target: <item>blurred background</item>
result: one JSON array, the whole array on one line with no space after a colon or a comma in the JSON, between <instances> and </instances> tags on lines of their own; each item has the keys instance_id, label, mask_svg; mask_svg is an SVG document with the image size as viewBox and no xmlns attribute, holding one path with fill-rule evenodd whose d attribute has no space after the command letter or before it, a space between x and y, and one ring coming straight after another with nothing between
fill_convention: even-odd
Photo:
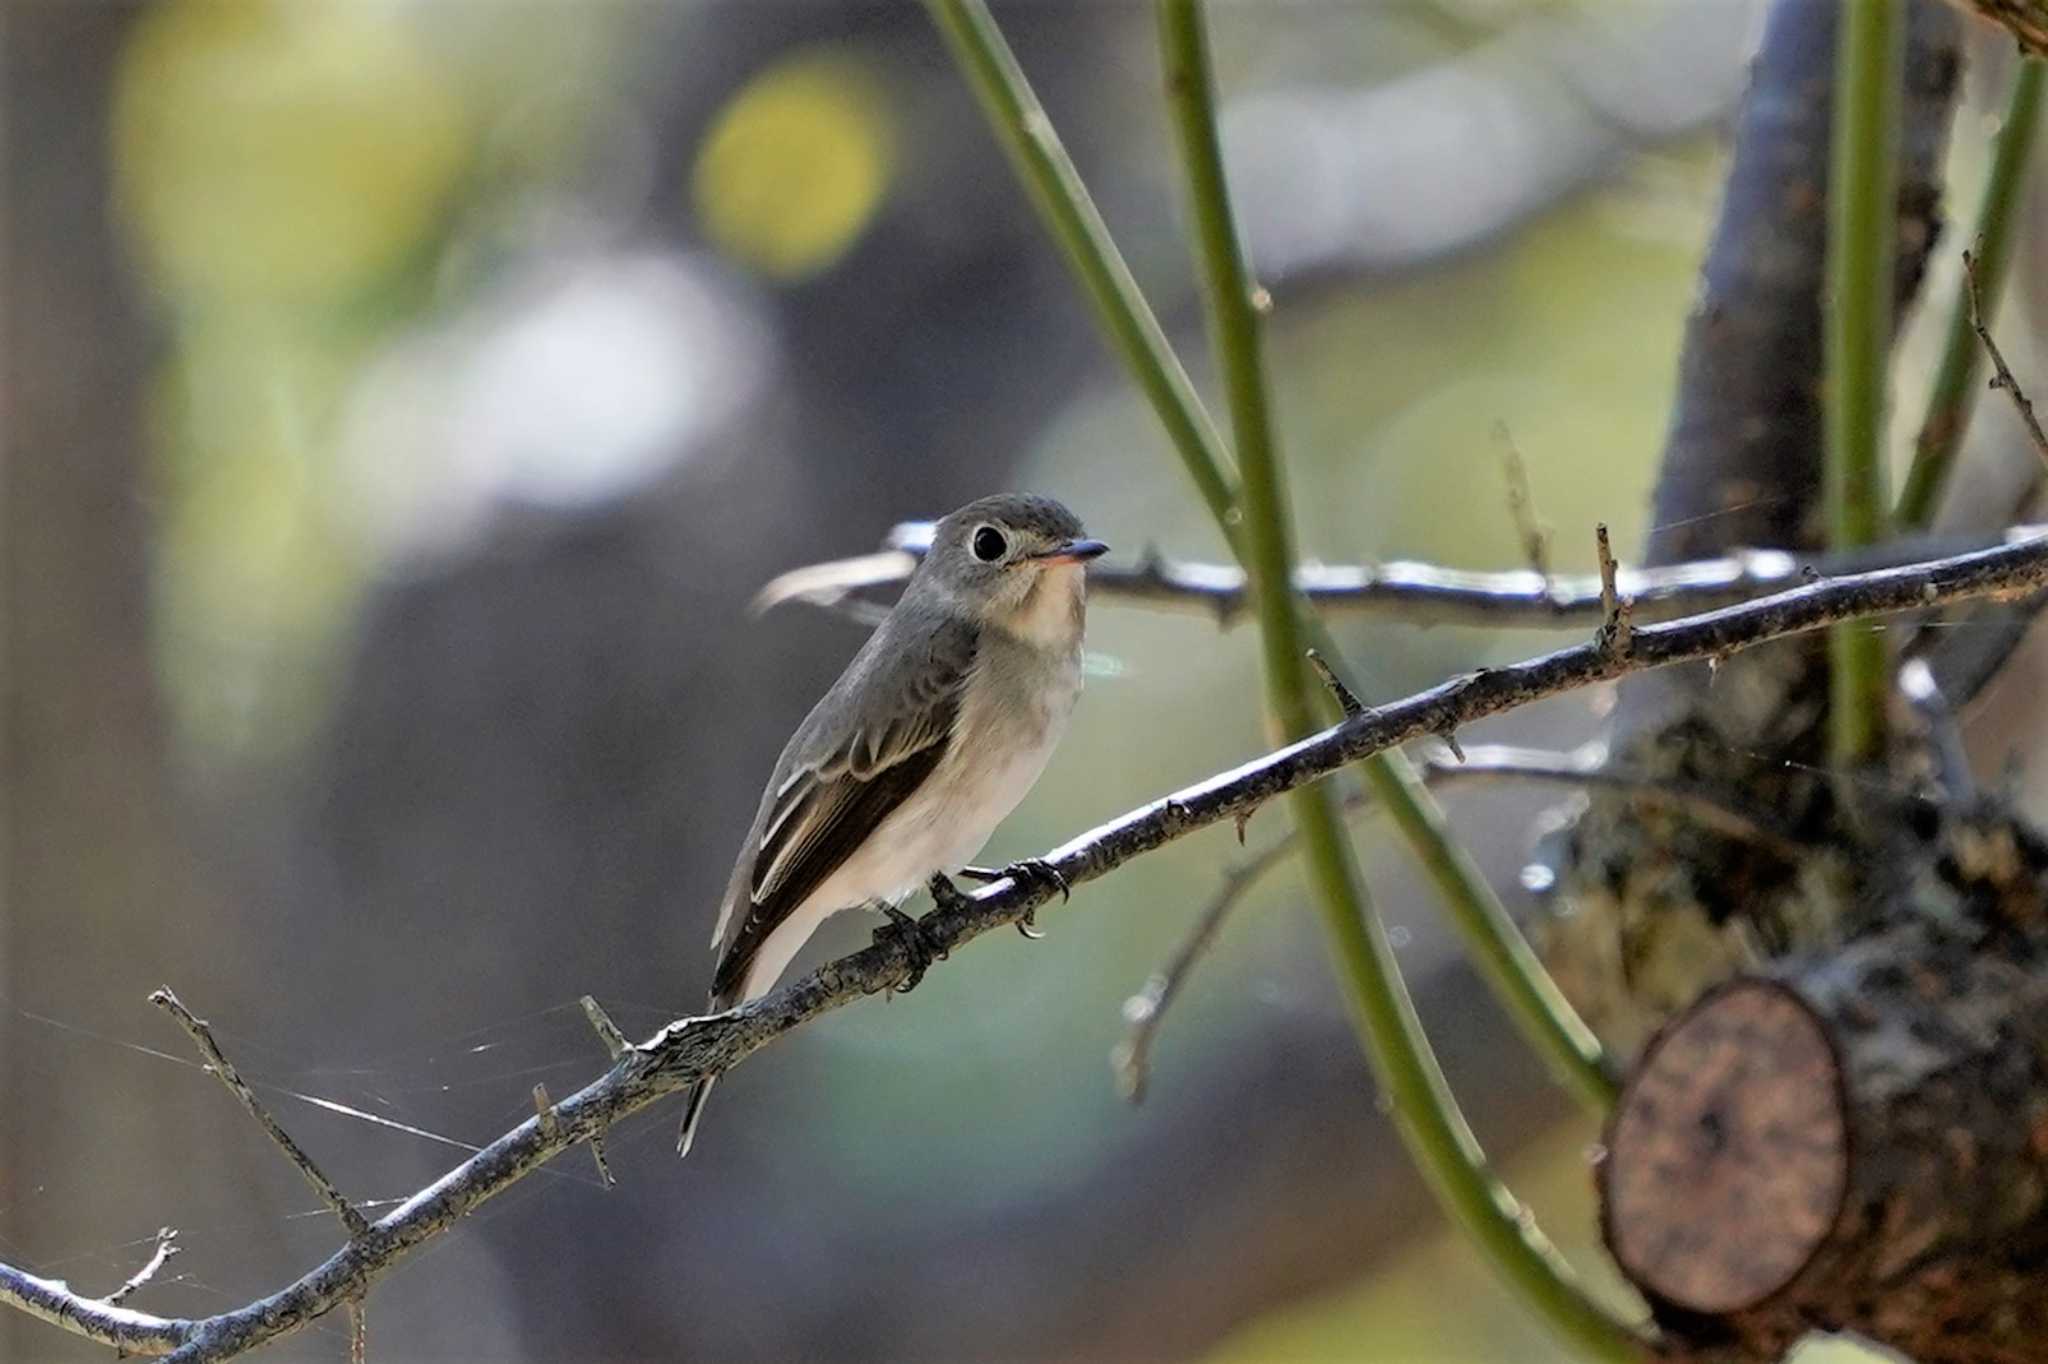
<instances>
[{"instance_id":1,"label":"blurred background","mask_svg":"<svg viewBox=\"0 0 2048 1364\"><path fill-rule=\"evenodd\" d=\"M860 626L798 605L750 619L751 594L786 567L875 548L891 526L1005 487L1056 493L1120 552L1220 558L1221 546L1148 412L1121 376L919 7L782 0L6 0L4 24L6 858L0 924L0 1259L106 1292L174 1225L184 1251L135 1306L201 1316L275 1289L334 1248L334 1224L143 997L172 983L340 1185L372 1206L402 1196L527 1113L536 1081L561 1097L603 1068L574 999L592 992L637 1035L702 1001L716 900L776 749L861 640ZM1105 1066L1120 1007L1242 854L1226 829L1186 840L1076 894L1039 944L988 937L906 997L834 1013L731 1075L687 1164L672 1159L672 1104L613 1135L609 1194L580 1150L528 1180L376 1288L368 1315L372 1360L1546 1359L1553 1348L1437 1218L1380 1111L1291 872L1266 881L1167 1026L1148 1102L1125 1106ZM1304 545L1331 562L1413 555L1465 567L1521 567L1503 476L1504 430L1525 459L1559 569L1588 568L1595 519L1638 546L1677 353L1757 14L1747 1L1359 0L1215 6L1229 170L1260 272L1274 294L1271 353ZM1089 691L1054 765L984 860L1023 856L1262 748L1252 634L1109 603L1091 612ZM1033 0L996 11L1198 381L1207 375L1148 5ZM1359 835L1434 1035L1483 1139L1564 1246L1597 1278L1584 1124L1546 1082L1449 947L1405 854L1370 824ZM1373 698L1546 645L1543 635L1345 622L1344 643ZM1449 809L1511 904L1546 796L1461 788ZM1967 205L1984 169L2003 45L1986 38L1951 164ZM1466 737L1562 746L1597 732L1599 695L1521 713ZM0 1359L102 1359L101 1348L5 1314ZM2007 350L2019 368L2046 260L2037 232L2023 244ZM345 1359L338 1320L274 1348L275 1359ZM799 962L863 943L873 923L849 915ZM1255 847L1285 828L1277 806L1251 823ZM1979 443L2012 439L1987 408Z\"/></svg>"}]
</instances>

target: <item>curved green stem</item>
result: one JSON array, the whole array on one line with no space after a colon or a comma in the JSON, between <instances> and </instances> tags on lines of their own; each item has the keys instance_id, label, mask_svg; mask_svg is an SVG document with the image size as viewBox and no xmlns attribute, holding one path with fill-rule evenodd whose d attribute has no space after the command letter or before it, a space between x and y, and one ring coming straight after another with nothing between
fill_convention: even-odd
<instances>
[{"instance_id":1,"label":"curved green stem","mask_svg":"<svg viewBox=\"0 0 2048 1364\"><path fill-rule=\"evenodd\" d=\"M1600 1042L1563 994L1465 848L1450 833L1439 806L1415 767L1404 758L1399 763L1370 761L1363 765L1370 787L1430 877L1473 961L1524 1037L1558 1079L1596 1116L1611 1110L1620 1089Z\"/></svg>"},{"instance_id":2,"label":"curved green stem","mask_svg":"<svg viewBox=\"0 0 2048 1364\"><path fill-rule=\"evenodd\" d=\"M1563 1260L1488 1167L1433 1054L1407 990L1383 921L1366 893L1334 797L1326 786L1314 783L1291 793L1295 821L1307 852L1310 875L1362 1040L1411 1154L1448 1210L1559 1335L1593 1358L1636 1361L1643 1351L1637 1338L1584 1294ZM1269 706L1289 740L1317 729L1316 699L1325 693L1305 667L1303 610L1292 583L1293 545L1283 462L1275 439L1264 369L1259 311L1263 296L1250 276L1230 206L1217 136L1206 34L1196 0L1160 0L1158 10L1170 105L1188 179L1210 332L1228 404L1240 472L1245 563L1260 623ZM1427 854L1434 829L1419 815L1420 781L1380 763L1368 764L1378 792ZM1473 867L1454 862L1431 867L1455 883ZM1502 911L1499 922L1521 943ZM1481 942L1498 945L1490 932L1480 932Z\"/></svg>"},{"instance_id":3,"label":"curved green stem","mask_svg":"<svg viewBox=\"0 0 2048 1364\"><path fill-rule=\"evenodd\" d=\"M1979 392L1983 355L1974 329L1970 279L1965 275L1958 283L1939 364L1905 484L1893 516L1900 528L1923 529L1931 523L1956 461ZM1979 209L1975 233L1976 279L1988 326L1998 302L2011 257L2013 224L2035 137L2044 84L2048 82L2048 61L2021 59Z\"/></svg>"},{"instance_id":4,"label":"curved green stem","mask_svg":"<svg viewBox=\"0 0 2048 1364\"><path fill-rule=\"evenodd\" d=\"M1896 158L1904 44L1903 0L1855 0L1844 7L1838 38L1832 156L1829 182L1828 296L1824 310L1826 486L1831 548L1841 551L1875 543L1885 533L1884 440L1898 167ZM1885 710L1890 681L1886 636L1862 624L1846 624L1831 631L1831 753L1836 765L1846 768L1877 761L1885 751Z\"/></svg>"},{"instance_id":5,"label":"curved green stem","mask_svg":"<svg viewBox=\"0 0 2048 1364\"><path fill-rule=\"evenodd\" d=\"M1323 797L1297 807L1310 864L1323 903L1351 907L1326 916L1359 1024L1409 1143L1438 1194L1494 1261L1568 1338L1599 1358L1634 1359L1641 1353L1637 1340L1580 1292L1563 1264L1488 1169L1425 1042L1383 927L1362 900L1351 848ZM1010 158L1115 344L1154 407L1230 545L1254 576L1253 553L1266 555L1266 580L1272 582L1274 548L1285 584L1288 544L1284 535L1254 551L1244 524L1238 506L1226 451L982 0L926 0L927 6L966 73ZM1387 753L1368 763L1368 773L1454 907L1498 905L1399 753ZM1283 654L1299 683L1304 633L1333 655L1319 621L1297 619L1290 599L1278 647L1268 642L1269 659ZM1233 387L1233 415L1263 414L1263 380L1255 395ZM1277 481L1250 496L1280 506ZM1590 1071L1608 1088L1589 1035ZM1257 377L1256 349L1248 354L1248 372ZM1307 699L1315 693L1299 686L1289 693ZM1238 291L1249 313L1249 288Z\"/></svg>"},{"instance_id":6,"label":"curved green stem","mask_svg":"<svg viewBox=\"0 0 2048 1364\"><path fill-rule=\"evenodd\" d=\"M1118 251L1041 106L981 0L927 0L927 6L983 105L993 128L1117 349L1162 421L1181 459L1240 562L1246 559L1230 457ZM1436 887L1487 980L1562 1083L1597 1113L1610 1107L1617 1089L1598 1043L1547 976L1492 889L1451 833L1446 819L1404 755L1391 751L1366 762L1366 775ZM1340 656L1321 622L1309 614L1303 628L1308 640L1332 659ZM1227 226L1227 200L1220 176L1197 201L1224 203Z\"/></svg>"},{"instance_id":7,"label":"curved green stem","mask_svg":"<svg viewBox=\"0 0 2048 1364\"><path fill-rule=\"evenodd\" d=\"M1236 495L1230 457L1219 434L1103 222L1078 173L983 0L926 0L927 8L990 119L999 140L1050 233L1081 283L1103 328L1157 414L1207 506L1236 549Z\"/></svg>"}]
</instances>

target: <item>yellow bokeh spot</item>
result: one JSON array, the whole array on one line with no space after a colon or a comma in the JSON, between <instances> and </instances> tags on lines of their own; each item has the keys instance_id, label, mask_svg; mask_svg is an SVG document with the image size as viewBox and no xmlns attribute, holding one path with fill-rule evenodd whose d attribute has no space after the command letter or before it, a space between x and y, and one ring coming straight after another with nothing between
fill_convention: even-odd
<instances>
[{"instance_id":1,"label":"yellow bokeh spot","mask_svg":"<svg viewBox=\"0 0 2048 1364\"><path fill-rule=\"evenodd\" d=\"M342 0L169 0L149 12L125 51L116 100L114 143L121 202L127 222L164 285L190 299L302 303L333 299L366 287L405 263L435 229L462 169L469 130L449 76L433 63L397 7Z\"/></svg>"},{"instance_id":2,"label":"yellow bokeh spot","mask_svg":"<svg viewBox=\"0 0 2048 1364\"><path fill-rule=\"evenodd\" d=\"M722 109L698 152L692 186L696 212L705 234L720 251L779 281L816 275L848 250L871 220L886 190L894 157L894 134L883 90L869 69L842 55L808 54L785 60L746 83Z\"/></svg>"}]
</instances>

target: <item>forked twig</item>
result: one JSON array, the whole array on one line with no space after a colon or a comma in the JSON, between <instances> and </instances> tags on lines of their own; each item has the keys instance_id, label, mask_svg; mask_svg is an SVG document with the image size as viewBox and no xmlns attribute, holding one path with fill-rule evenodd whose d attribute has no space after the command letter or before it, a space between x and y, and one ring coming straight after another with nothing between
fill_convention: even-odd
<instances>
[{"instance_id":1,"label":"forked twig","mask_svg":"<svg viewBox=\"0 0 2048 1364\"><path fill-rule=\"evenodd\" d=\"M1994 368L1994 375L1988 386L1993 389L2002 389L2008 394L2026 429L2036 452L2048 464L2048 434L2044 432L2031 401L2016 380L1992 335L1982 309L1975 255L1965 250L1963 260L1968 285L1972 326Z\"/></svg>"},{"instance_id":2,"label":"forked twig","mask_svg":"<svg viewBox=\"0 0 2048 1364\"><path fill-rule=\"evenodd\" d=\"M149 1001L173 1016L192 1038L209 1067L339 1218L352 1241L361 1239L372 1230L368 1221L343 1195L263 1105L222 1052L208 1024L190 1012L169 987L160 987L149 996Z\"/></svg>"},{"instance_id":3,"label":"forked twig","mask_svg":"<svg viewBox=\"0 0 2048 1364\"><path fill-rule=\"evenodd\" d=\"M174 1243L179 1233L171 1227L163 1227L156 1233L153 1253L144 1264L119 1287L98 1301L108 1306L117 1306L152 1281L172 1256L180 1252L180 1248Z\"/></svg>"}]
</instances>

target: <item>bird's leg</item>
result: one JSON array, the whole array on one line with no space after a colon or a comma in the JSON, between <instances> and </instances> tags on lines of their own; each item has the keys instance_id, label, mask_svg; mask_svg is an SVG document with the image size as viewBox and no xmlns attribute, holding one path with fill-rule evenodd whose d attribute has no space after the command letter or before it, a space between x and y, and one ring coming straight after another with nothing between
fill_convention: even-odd
<instances>
[{"instance_id":1,"label":"bird's leg","mask_svg":"<svg viewBox=\"0 0 2048 1364\"><path fill-rule=\"evenodd\" d=\"M1064 903L1070 899L1071 887L1064 874L1044 859L1029 858L1012 862L999 869L966 866L960 869L960 875L982 882L1010 879L1022 884L1034 881L1058 890ZM1035 928L1035 906L1017 922L1016 927L1023 936L1037 941L1045 936Z\"/></svg>"},{"instance_id":2,"label":"bird's leg","mask_svg":"<svg viewBox=\"0 0 2048 1364\"><path fill-rule=\"evenodd\" d=\"M876 906L890 921L874 931L874 940L879 943L893 939L901 944L911 960L911 975L895 989L894 993L907 993L918 985L932 962L946 958L947 953L916 918L892 904L884 903Z\"/></svg>"}]
</instances>

